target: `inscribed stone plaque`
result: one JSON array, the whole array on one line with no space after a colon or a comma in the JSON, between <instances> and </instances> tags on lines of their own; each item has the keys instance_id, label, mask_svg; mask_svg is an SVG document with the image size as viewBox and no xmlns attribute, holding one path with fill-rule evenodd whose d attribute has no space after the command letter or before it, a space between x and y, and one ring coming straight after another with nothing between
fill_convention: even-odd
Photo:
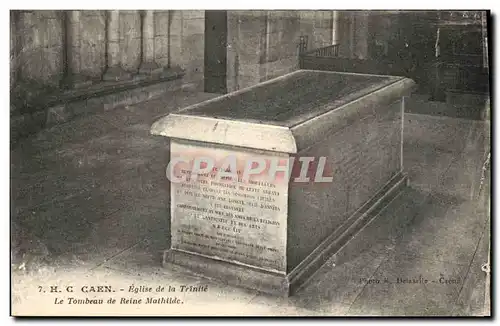
<instances>
[{"instance_id":1,"label":"inscribed stone plaque","mask_svg":"<svg viewBox=\"0 0 500 326\"><path fill-rule=\"evenodd\" d=\"M278 178L268 179L269 162L278 159L281 166L289 157L284 154L249 150L232 147L223 147L213 144L200 143L171 140L171 160L176 157L183 157L187 162L179 162L173 170L177 178L184 180L171 183L172 207L172 248L203 255L217 259L284 273L286 266L286 238L288 195L288 180L282 172L277 173ZM245 166L249 160L260 160L265 161L267 166L262 174L253 176L248 181L243 178ZM200 157L212 159L215 163L211 173L196 173L197 177L193 180L193 162ZM226 158L233 158L237 168L238 178L231 180L218 177L218 168L229 172Z\"/></svg>"}]
</instances>

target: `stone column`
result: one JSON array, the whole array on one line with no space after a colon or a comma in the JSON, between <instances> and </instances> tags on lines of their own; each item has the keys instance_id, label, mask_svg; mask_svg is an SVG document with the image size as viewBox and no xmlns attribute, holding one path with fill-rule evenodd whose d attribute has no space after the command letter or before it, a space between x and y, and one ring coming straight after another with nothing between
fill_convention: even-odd
<instances>
[{"instance_id":1,"label":"stone column","mask_svg":"<svg viewBox=\"0 0 500 326\"><path fill-rule=\"evenodd\" d=\"M332 14L332 45L335 45L339 43L339 11L333 11Z\"/></svg>"},{"instance_id":2,"label":"stone column","mask_svg":"<svg viewBox=\"0 0 500 326\"><path fill-rule=\"evenodd\" d=\"M260 63L263 68L263 75L266 80L269 74L269 62L270 40L271 26L270 22L269 11L266 11L265 20L265 30L264 28L265 38L264 36L265 41L264 48L260 50L263 51L263 55L260 55L262 59Z\"/></svg>"},{"instance_id":3,"label":"stone column","mask_svg":"<svg viewBox=\"0 0 500 326\"><path fill-rule=\"evenodd\" d=\"M120 49L119 44L119 10L111 10L107 11L106 32L106 36L107 40L106 44L107 66L106 70L103 76L103 81L118 81L130 79L131 75L123 69L120 65L120 58L119 53Z\"/></svg>"},{"instance_id":4,"label":"stone column","mask_svg":"<svg viewBox=\"0 0 500 326\"><path fill-rule=\"evenodd\" d=\"M139 69L139 73L144 74L150 74L161 73L164 69L155 62L154 49L154 10L145 10L141 12L141 30L142 34L141 63Z\"/></svg>"},{"instance_id":5,"label":"stone column","mask_svg":"<svg viewBox=\"0 0 500 326\"><path fill-rule=\"evenodd\" d=\"M483 49L483 68L489 68L488 47L487 20L487 12L482 10L481 15L481 23L482 27L481 29L482 33Z\"/></svg>"},{"instance_id":6,"label":"stone column","mask_svg":"<svg viewBox=\"0 0 500 326\"><path fill-rule=\"evenodd\" d=\"M80 28L81 24L80 19L80 10L71 10L65 12L65 26L63 26L66 34L66 38L64 46L66 47L66 64L68 65L65 78L65 86L72 88L79 88L91 85L92 83L91 79L87 76L82 75L81 68L81 43Z\"/></svg>"}]
</instances>

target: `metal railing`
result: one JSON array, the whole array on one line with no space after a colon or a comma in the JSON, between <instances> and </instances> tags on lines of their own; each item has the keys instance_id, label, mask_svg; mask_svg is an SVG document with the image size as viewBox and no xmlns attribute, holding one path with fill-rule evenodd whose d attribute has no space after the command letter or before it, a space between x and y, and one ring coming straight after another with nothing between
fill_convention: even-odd
<instances>
[{"instance_id":1,"label":"metal railing","mask_svg":"<svg viewBox=\"0 0 500 326\"><path fill-rule=\"evenodd\" d=\"M333 44L335 45L332 45L308 51L302 53L302 55L308 56L319 57L329 57L333 58L334 57L338 57L339 53L339 45L337 44Z\"/></svg>"}]
</instances>

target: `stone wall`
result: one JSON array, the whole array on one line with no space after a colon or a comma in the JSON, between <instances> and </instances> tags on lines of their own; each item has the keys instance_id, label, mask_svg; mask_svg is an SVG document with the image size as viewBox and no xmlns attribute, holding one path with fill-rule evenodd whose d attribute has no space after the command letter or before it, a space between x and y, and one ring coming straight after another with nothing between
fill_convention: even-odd
<instances>
[{"instance_id":1,"label":"stone wall","mask_svg":"<svg viewBox=\"0 0 500 326\"><path fill-rule=\"evenodd\" d=\"M106 12L97 10L85 10L80 12L80 17L79 22L76 23L79 30L80 39L75 42L80 46L71 54L77 57L77 61L79 61L81 69L81 73L88 76L96 78L100 78L104 72L106 67L105 55L106 47Z\"/></svg>"},{"instance_id":2,"label":"stone wall","mask_svg":"<svg viewBox=\"0 0 500 326\"><path fill-rule=\"evenodd\" d=\"M120 61L122 66L125 70L133 72L138 68L141 62L141 20L139 10L124 10L120 11L119 24L119 31L120 39L119 37L120 57Z\"/></svg>"},{"instance_id":3,"label":"stone wall","mask_svg":"<svg viewBox=\"0 0 500 326\"><path fill-rule=\"evenodd\" d=\"M184 81L197 88L195 89L202 91L203 89L204 71L204 40L205 18L204 11L194 10L185 10L178 12L182 23L181 33L179 36L181 43L178 47L180 50L180 57L177 63L175 57L173 62L179 65L185 69L186 74Z\"/></svg>"},{"instance_id":4,"label":"stone wall","mask_svg":"<svg viewBox=\"0 0 500 326\"><path fill-rule=\"evenodd\" d=\"M203 87L204 55L204 11L198 10L159 10L155 12L155 54L156 62L164 66L170 65L182 67L185 71L184 84L196 87L196 89L201 91Z\"/></svg>"},{"instance_id":5,"label":"stone wall","mask_svg":"<svg viewBox=\"0 0 500 326\"><path fill-rule=\"evenodd\" d=\"M369 57L368 48L368 39L369 11L359 11L354 13L354 39L353 56L358 59L366 59Z\"/></svg>"},{"instance_id":6,"label":"stone wall","mask_svg":"<svg viewBox=\"0 0 500 326\"><path fill-rule=\"evenodd\" d=\"M228 44L227 67L227 77L228 91L249 87L263 81L280 76L298 69L298 49L301 32L299 11L228 11Z\"/></svg>"},{"instance_id":7,"label":"stone wall","mask_svg":"<svg viewBox=\"0 0 500 326\"><path fill-rule=\"evenodd\" d=\"M16 45L13 55L14 61L10 67L16 67L15 75L19 78L24 79L33 79L38 81L43 84L53 85L57 85L63 71L62 25L62 11L44 10L42 11L24 11L16 14L17 21L14 21L10 24L15 28L13 32L16 36Z\"/></svg>"},{"instance_id":8,"label":"stone wall","mask_svg":"<svg viewBox=\"0 0 500 326\"><path fill-rule=\"evenodd\" d=\"M30 11L12 11L10 25L11 87L18 83L26 81L47 86L58 87L66 71L86 76L99 81L106 70L107 64L106 60L107 42L106 28L107 24L107 12L102 10L63 11L43 10L34 10ZM179 65L186 70L185 83L203 84L204 38L204 11L153 11L153 34L152 49L156 63L163 67ZM133 75L139 70L142 58L142 49L141 12L137 10L119 10L117 28L118 40L117 62L123 69ZM66 63L65 50L69 56Z\"/></svg>"},{"instance_id":9,"label":"stone wall","mask_svg":"<svg viewBox=\"0 0 500 326\"><path fill-rule=\"evenodd\" d=\"M153 60L161 67L180 66L185 70L184 83L202 91L204 78L204 44L205 12L198 10L158 10L152 12L151 45L143 45L141 27L141 10L123 10L116 14L112 24L117 30L113 36L113 48L116 53L110 61L107 27L110 23L110 13L104 10L60 11L17 11L11 13L10 31L11 37L11 82L13 86L27 80L43 85L58 87L66 74L76 74L100 81L109 65L118 65L132 76L137 73L143 59L143 47L151 47ZM228 11L227 60L227 91L244 88L298 69L298 50L301 36L308 36L308 49L331 45L333 11L258 11ZM360 54L365 50L359 41L353 48ZM365 28L361 19L354 23ZM339 31L340 37L346 36Z\"/></svg>"},{"instance_id":10,"label":"stone wall","mask_svg":"<svg viewBox=\"0 0 500 326\"><path fill-rule=\"evenodd\" d=\"M332 45L332 27L333 11L300 11L300 23L301 27L302 35L308 36L308 41L307 48L310 49L325 47L325 46Z\"/></svg>"},{"instance_id":11,"label":"stone wall","mask_svg":"<svg viewBox=\"0 0 500 326\"><path fill-rule=\"evenodd\" d=\"M300 19L298 11L269 11L268 18L268 28L267 33L269 42L268 53L264 59L263 66L266 75L266 79L274 78L281 75L288 73L298 68L298 55L300 38L301 34L300 27Z\"/></svg>"},{"instance_id":12,"label":"stone wall","mask_svg":"<svg viewBox=\"0 0 500 326\"><path fill-rule=\"evenodd\" d=\"M229 92L254 85L261 81L261 72L260 70L261 56L265 52L266 44L266 40L265 36L267 13L264 11L228 11L227 16L228 23L227 48L227 90Z\"/></svg>"},{"instance_id":13,"label":"stone wall","mask_svg":"<svg viewBox=\"0 0 500 326\"><path fill-rule=\"evenodd\" d=\"M9 32L10 38L10 87L12 88L17 78L17 72L19 67L18 56L16 49L18 36L16 32L16 18L14 12L10 11L10 16Z\"/></svg>"},{"instance_id":14,"label":"stone wall","mask_svg":"<svg viewBox=\"0 0 500 326\"><path fill-rule=\"evenodd\" d=\"M369 55L368 47L370 31L369 30L369 20L371 13L370 11L338 11L336 24L334 24L334 11L300 11L302 35L308 36L308 41L307 48L312 49L324 47L331 45L335 43L339 45L338 56L346 58L350 58L367 59ZM336 40L334 40L334 28L335 30Z\"/></svg>"},{"instance_id":15,"label":"stone wall","mask_svg":"<svg viewBox=\"0 0 500 326\"><path fill-rule=\"evenodd\" d=\"M354 12L348 12L344 11L339 13L338 29L339 51L338 53L340 57L349 58L351 57L353 50L353 46L352 42L354 37Z\"/></svg>"}]
</instances>

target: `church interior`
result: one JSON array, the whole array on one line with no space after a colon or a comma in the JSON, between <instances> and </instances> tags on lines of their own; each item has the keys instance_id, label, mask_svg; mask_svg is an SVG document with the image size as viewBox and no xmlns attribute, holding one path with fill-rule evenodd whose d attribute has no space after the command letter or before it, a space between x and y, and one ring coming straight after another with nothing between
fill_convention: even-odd
<instances>
[{"instance_id":1,"label":"church interior","mask_svg":"<svg viewBox=\"0 0 500 326\"><path fill-rule=\"evenodd\" d=\"M489 11L253 10L11 10L10 15L10 192L12 299L14 308L29 301L32 283L79 282L88 277L125 284L159 284L208 286L207 292L179 294L186 304L162 307L165 315L363 316L490 316L489 295L490 209L491 120L490 115L490 15ZM150 134L151 125L161 117L196 104L280 78L298 70L326 71L359 74L403 76L417 84L412 95L405 100L402 157L410 185L349 243L351 253L341 264L329 260L290 298L277 298L257 291L237 288L184 271L176 266L162 267L162 253L170 244L170 188L164 172L170 144L167 138ZM436 278L436 285L406 284L375 284L369 280L421 278ZM55 314L54 305L41 305L30 310L34 315ZM151 306L134 307L130 312L139 315L158 314ZM104 315L115 308L97 307L90 314ZM356 251L361 242L370 244L362 251ZM304 87L321 89L321 83Z\"/></svg>"}]
</instances>

